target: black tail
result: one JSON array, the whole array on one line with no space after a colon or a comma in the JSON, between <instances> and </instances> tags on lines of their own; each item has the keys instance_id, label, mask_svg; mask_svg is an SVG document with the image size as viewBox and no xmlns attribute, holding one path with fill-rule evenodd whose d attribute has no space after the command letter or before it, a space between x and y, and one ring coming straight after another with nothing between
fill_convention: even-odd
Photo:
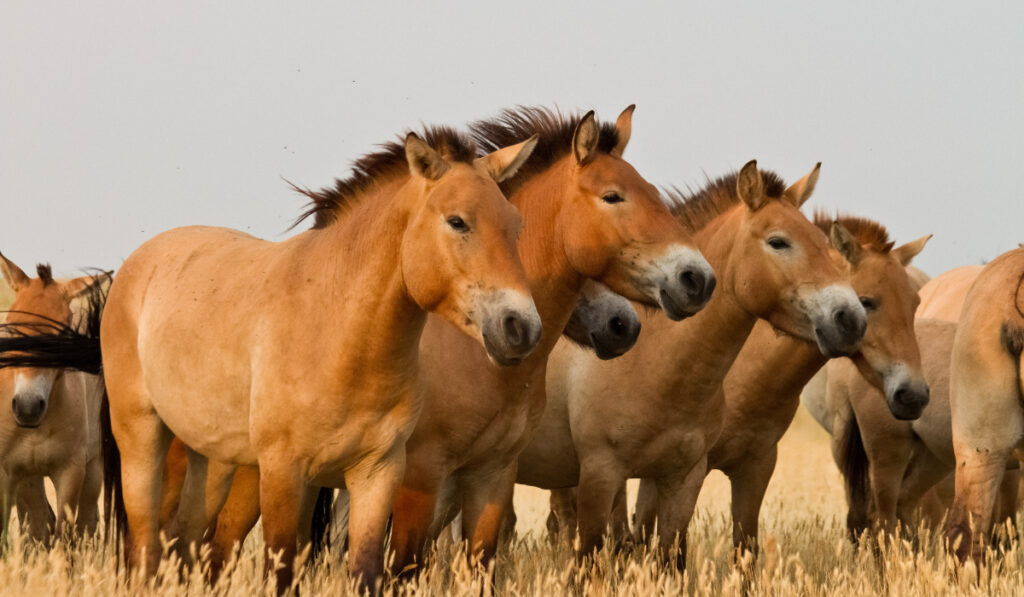
<instances>
[{"instance_id":1,"label":"black tail","mask_svg":"<svg viewBox=\"0 0 1024 597\"><path fill-rule=\"evenodd\" d=\"M104 469L103 488L105 505L104 509L107 538L114 538L115 554L119 555L121 546L127 534L127 519L122 492L121 477L121 464L120 453L112 432L108 398L104 388L101 411L101 446Z\"/></svg>"},{"instance_id":2,"label":"black tail","mask_svg":"<svg viewBox=\"0 0 1024 597\"><path fill-rule=\"evenodd\" d=\"M869 464L856 416L851 410L841 438L837 464L844 479L849 510L846 524L855 542L869 526L868 518L870 485Z\"/></svg>"},{"instance_id":3,"label":"black tail","mask_svg":"<svg viewBox=\"0 0 1024 597\"><path fill-rule=\"evenodd\" d=\"M310 561L316 560L330 545L330 529L332 521L334 488L324 487L319 490L313 514L310 536L311 540Z\"/></svg>"}]
</instances>

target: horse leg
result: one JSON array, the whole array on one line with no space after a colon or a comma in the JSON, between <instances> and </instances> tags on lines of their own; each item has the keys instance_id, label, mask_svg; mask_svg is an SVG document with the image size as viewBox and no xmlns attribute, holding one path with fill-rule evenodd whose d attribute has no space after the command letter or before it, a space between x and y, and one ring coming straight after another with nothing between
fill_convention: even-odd
<instances>
[{"instance_id":1,"label":"horse leg","mask_svg":"<svg viewBox=\"0 0 1024 597\"><path fill-rule=\"evenodd\" d=\"M777 463L777 445L773 444L762 453L754 455L748 454L747 459L743 460L739 466L726 472L730 481L731 497L731 507L733 522L733 542L738 554L746 550L757 553L759 530L759 516L764 497Z\"/></svg>"},{"instance_id":2,"label":"horse leg","mask_svg":"<svg viewBox=\"0 0 1024 597\"><path fill-rule=\"evenodd\" d=\"M102 457L98 455L86 463L85 473L78 507L77 530L81 536L90 536L95 533L99 518L99 499L102 491L103 475L103 464Z\"/></svg>"},{"instance_id":3,"label":"horse leg","mask_svg":"<svg viewBox=\"0 0 1024 597\"><path fill-rule=\"evenodd\" d=\"M593 457L581 462L577 509L578 513L578 529L580 546L577 558L580 562L599 551L603 545L604 534L607 529L616 494L626 481L626 474L613 464L613 460Z\"/></svg>"},{"instance_id":4,"label":"horse leg","mask_svg":"<svg viewBox=\"0 0 1024 597\"><path fill-rule=\"evenodd\" d=\"M163 489L160 507L160 527L169 531L177 512L187 472L187 448L181 440L174 438L170 445L165 463L162 485Z\"/></svg>"},{"instance_id":5,"label":"horse leg","mask_svg":"<svg viewBox=\"0 0 1024 597\"><path fill-rule=\"evenodd\" d=\"M405 479L395 495L393 508L390 544L393 559L391 565L392 575L396 577L411 577L419 566L422 566L435 517L439 489L443 482L442 473L437 467L427 465L423 466L407 467Z\"/></svg>"},{"instance_id":6,"label":"horse leg","mask_svg":"<svg viewBox=\"0 0 1024 597\"><path fill-rule=\"evenodd\" d=\"M462 497L462 523L463 537L469 541L468 557L472 563L477 558L486 571L495 557L506 505L511 501L514 488L517 467L514 462L502 470L480 474L460 475L459 481Z\"/></svg>"},{"instance_id":7,"label":"horse leg","mask_svg":"<svg viewBox=\"0 0 1024 597\"><path fill-rule=\"evenodd\" d=\"M705 454L685 475L665 477L656 479L658 505L657 509L659 545L663 561L674 564L680 572L685 571L687 551L687 529L694 512L696 504L707 470L707 458ZM678 552L675 551L675 544L678 539Z\"/></svg>"},{"instance_id":8,"label":"horse leg","mask_svg":"<svg viewBox=\"0 0 1024 597\"><path fill-rule=\"evenodd\" d=\"M350 496L349 533L349 564L352 575L357 578L362 590L379 591L376 586L382 577L383 565L383 546L388 517L391 513L395 495L403 479L405 468L405 445L400 443L380 458L364 462L345 472L345 483Z\"/></svg>"},{"instance_id":9,"label":"horse leg","mask_svg":"<svg viewBox=\"0 0 1024 597\"><path fill-rule=\"evenodd\" d=\"M918 522L915 518L915 513L920 509L922 518L928 520L933 528L940 521L946 509L939 500L933 488L949 475L948 467L920 445L909 464L902 480L897 511L898 520L908 529L912 529ZM931 496L932 502L927 502L927 496Z\"/></svg>"},{"instance_id":10,"label":"horse leg","mask_svg":"<svg viewBox=\"0 0 1024 597\"><path fill-rule=\"evenodd\" d=\"M159 511L164 460L172 435L160 419L151 411L146 415L122 418L114 416L115 405L112 401L111 405L112 417L111 422L121 457L121 483L130 539L130 548L128 552L128 566L134 570L142 570L144 575L155 575L161 552L159 533Z\"/></svg>"},{"instance_id":11,"label":"horse leg","mask_svg":"<svg viewBox=\"0 0 1024 597\"><path fill-rule=\"evenodd\" d=\"M81 500L82 489L86 471L84 464L73 461L53 475L53 480L56 492L56 522L54 530L54 536L59 539L64 538L73 538L68 529L75 524L78 513L78 506Z\"/></svg>"},{"instance_id":12,"label":"horse leg","mask_svg":"<svg viewBox=\"0 0 1024 597\"><path fill-rule=\"evenodd\" d=\"M640 482L634 516L634 536L638 542L647 542L652 538L657 520L658 494L656 482L652 479L643 478Z\"/></svg>"},{"instance_id":13,"label":"horse leg","mask_svg":"<svg viewBox=\"0 0 1024 597\"><path fill-rule=\"evenodd\" d=\"M180 497L179 507L172 526L179 541L178 548L184 561L196 561L207 531L226 499L234 469L231 465L210 462L208 458L188 447L187 452L187 470Z\"/></svg>"},{"instance_id":14,"label":"horse leg","mask_svg":"<svg viewBox=\"0 0 1024 597\"><path fill-rule=\"evenodd\" d=\"M631 537L628 515L628 506L626 490L626 485L624 482L620 487L615 496L613 503L611 517L611 535L617 547L622 547Z\"/></svg>"},{"instance_id":15,"label":"horse leg","mask_svg":"<svg viewBox=\"0 0 1024 597\"><path fill-rule=\"evenodd\" d=\"M294 576L294 567L297 550L297 534L302 515L302 504L311 489L301 475L299 464L289 458L269 458L265 456L260 459L260 505L263 515L264 552L265 556L264 567L266 575L274 574L276 578L276 590L279 595L290 590Z\"/></svg>"},{"instance_id":16,"label":"horse leg","mask_svg":"<svg viewBox=\"0 0 1024 597\"><path fill-rule=\"evenodd\" d=\"M575 487L551 490L549 499L550 511L545 524L552 540L556 540L559 533L564 532L572 533L577 525L577 491Z\"/></svg>"},{"instance_id":17,"label":"horse leg","mask_svg":"<svg viewBox=\"0 0 1024 597\"><path fill-rule=\"evenodd\" d=\"M875 510L876 522L888 537L896 530L898 504L901 484L910 458L911 446L900 442L890 442L889 447L869 455L870 460L869 475L871 485L870 489Z\"/></svg>"},{"instance_id":18,"label":"horse leg","mask_svg":"<svg viewBox=\"0 0 1024 597\"><path fill-rule=\"evenodd\" d=\"M1013 469L1005 471L1003 480L1000 486L998 501L999 506L995 520L996 524L1001 524L1008 522L1012 525L1015 521L1016 517L1018 494L1018 488L1021 477L1019 469Z\"/></svg>"},{"instance_id":19,"label":"horse leg","mask_svg":"<svg viewBox=\"0 0 1024 597\"><path fill-rule=\"evenodd\" d=\"M44 478L40 476L34 476L23 479L18 485L16 492L16 503L21 523L26 527L31 538L44 544L49 538L50 532L56 520L48 502L45 492Z\"/></svg>"},{"instance_id":20,"label":"horse leg","mask_svg":"<svg viewBox=\"0 0 1024 597\"><path fill-rule=\"evenodd\" d=\"M235 551L236 547L244 541L260 517L260 478L258 466L238 466L234 474L227 499L224 506L216 517L216 526L211 542L210 565L211 582L215 583L225 564Z\"/></svg>"}]
</instances>

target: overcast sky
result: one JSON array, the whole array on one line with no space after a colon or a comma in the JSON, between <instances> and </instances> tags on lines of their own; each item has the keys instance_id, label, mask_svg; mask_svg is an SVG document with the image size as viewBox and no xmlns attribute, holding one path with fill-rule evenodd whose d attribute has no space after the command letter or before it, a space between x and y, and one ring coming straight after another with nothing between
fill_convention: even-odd
<instances>
[{"instance_id":1,"label":"overcast sky","mask_svg":"<svg viewBox=\"0 0 1024 597\"><path fill-rule=\"evenodd\" d=\"M521 103L595 110L610 121L629 103L638 104L627 158L654 184L694 184L740 166L752 157L792 182L823 161L819 188L809 204L880 219L901 243L931 232L936 236L916 262L930 273L994 257L1024 241L1024 2L919 2L756 2L742 7L734 2L465 2L434 9L426 3L264 2L69 2L2 0L0 12L0 250L23 266L49 260L63 274L88 266L117 267L139 244L161 231L188 223L224 225L280 240L303 203L281 179L318 187L346 174L351 160L419 122L459 125Z\"/></svg>"}]
</instances>

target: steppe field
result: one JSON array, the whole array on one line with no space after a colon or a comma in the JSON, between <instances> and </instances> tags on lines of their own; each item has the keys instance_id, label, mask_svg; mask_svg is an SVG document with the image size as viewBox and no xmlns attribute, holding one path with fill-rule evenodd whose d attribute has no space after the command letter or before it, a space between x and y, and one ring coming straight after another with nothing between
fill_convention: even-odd
<instances>
[{"instance_id":1,"label":"steppe field","mask_svg":"<svg viewBox=\"0 0 1024 597\"><path fill-rule=\"evenodd\" d=\"M436 564L413 583L387 588L385 594L520 595L652 595L669 594L780 595L1019 595L1024 582L1021 572L1024 559L1015 541L980 574L972 565L955 575L938 539L925 534L915 549L908 541L881 550L854 549L846 538L843 524L845 510L840 478L830 456L826 435L803 410L780 446L779 465L768 492L762 516L763 549L759 558L736 565L731 551L728 515L729 495L727 480L716 471L706 482L690 534L687 574L664 569L651 554L639 548L615 554L606 549L599 556L595 565L581 581L568 539L554 545L547 540L543 526L548 512L546 493L529 487L517 487L518 538L499 558L499 570L493 585L483 575L471 573L455 547L440 548ZM213 587L204 586L199 572L180 580L171 560L151 584L128 589L124 571L116 566L113 550L98 537L71 548L59 547L49 552L25 543L16 530L7 539L7 549L0 564L0 595L201 595L250 596L273 593L262 583L259 532L250 537L236 566ZM355 593L343 564L330 554L323 561L308 569L299 583L303 595Z\"/></svg>"}]
</instances>

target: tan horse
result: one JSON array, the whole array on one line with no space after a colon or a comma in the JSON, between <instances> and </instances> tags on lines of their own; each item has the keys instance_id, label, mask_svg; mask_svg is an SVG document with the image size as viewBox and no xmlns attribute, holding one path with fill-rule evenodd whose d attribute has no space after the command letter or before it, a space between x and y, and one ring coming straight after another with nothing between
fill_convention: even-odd
<instances>
[{"instance_id":1,"label":"tan horse","mask_svg":"<svg viewBox=\"0 0 1024 597\"><path fill-rule=\"evenodd\" d=\"M950 397L953 444L956 460L955 483L956 493L947 531L948 548L962 561L969 556L981 558L989 535L994 504L1003 476L1014 450L1020 447L1024 432L1024 390L1022 386L1021 364L1024 336L1024 249L1016 249L1003 254L987 265L973 284L965 300L953 346L950 377Z\"/></svg>"},{"instance_id":2,"label":"tan horse","mask_svg":"<svg viewBox=\"0 0 1024 597\"><path fill-rule=\"evenodd\" d=\"M641 328L638 316L630 301L593 280L587 280L583 285L577 305L566 326L565 335L580 345L594 350L599 358L613 358L628 351L635 342ZM211 542L211 569L215 576L236 548L246 537L259 518L259 470L255 467L239 466L235 471L228 499L217 517ZM186 472L187 460L185 446L175 439L168 454L164 486L164 501L161 506L161 523L168 526L169 536L174 536L175 530L170 522L178 508L178 501ZM349 506L347 493L343 490L334 505L331 535L343 539Z\"/></svg>"},{"instance_id":3,"label":"tan horse","mask_svg":"<svg viewBox=\"0 0 1024 597\"><path fill-rule=\"evenodd\" d=\"M103 466L100 450L100 406L102 398L102 385L96 376L78 372L44 368L11 367L0 369L0 397L11 405L0 413L0 450L0 534L7 523L16 495L20 518L29 525L30 534L37 539L46 540L52 515L44 490L43 479L49 476L56 490L57 519L54 534L59 537L65 525L77 519L76 529L83 534L91 534L96 528L98 517L98 501L103 479ZM4 314L5 332L33 335L48 331L55 324L76 325L71 302L92 290L95 278L83 277L62 282L54 281L49 265L38 265L37 278L32 279L13 263L0 254L0 273L16 294L10 310Z\"/></svg>"},{"instance_id":4,"label":"tan horse","mask_svg":"<svg viewBox=\"0 0 1024 597\"><path fill-rule=\"evenodd\" d=\"M444 489L452 502L444 509L463 511L462 533L472 544L471 554L493 557L506 499L514 481L514 460L544 403L543 384L545 356L570 319L586 278L598 280L631 299L662 308L675 320L701 309L714 287L714 274L651 186L621 157L631 134L632 105L621 114L614 126L599 126L592 113L568 119L541 109L509 110L498 119L473 125L477 140L486 147L497 147L539 133L537 156L503 187L524 216L525 226L518 246L544 326L539 347L519 367L499 369L488 363L483 352L440 318L428 318L420 349L426 401L424 411L407 445L407 477L394 505L392 541L396 573L418 559L429 539L436 536L450 517L434 515L438 492ZM243 538L260 512L247 491L236 485L214 533L214 551L218 559L227 555L233 543ZM603 331L588 331L589 341L603 351L610 342L614 344L604 358L623 352L635 339L640 323L612 331L602 342Z\"/></svg>"},{"instance_id":5,"label":"tan horse","mask_svg":"<svg viewBox=\"0 0 1024 597\"><path fill-rule=\"evenodd\" d=\"M847 520L852 536L857 537L874 525L892 533L899 521L908 529L915 525L914 513L925 493L952 473L955 465L950 424L949 391L949 366L956 324L948 321L918 318L915 325L924 373L931 389L931 400L917 420L896 419L880 394L849 361L838 359L828 363L826 399L832 414L831 428L833 453L844 475L849 509Z\"/></svg>"},{"instance_id":6,"label":"tan horse","mask_svg":"<svg viewBox=\"0 0 1024 597\"><path fill-rule=\"evenodd\" d=\"M757 544L759 511L776 463L778 443L796 415L801 387L829 360L813 344L788 336L779 336L766 322L757 323L723 382L724 399L720 402L722 426L719 436L707 454L707 468L721 470L729 477L732 491L733 536L735 547ZM850 356L857 369L867 376L873 386L884 390L886 405L902 417L916 417L928 401L929 391L921 368L920 355L913 328L914 312L919 298L905 268L926 244L930 235L894 248L884 227L872 220L847 216L832 219L819 212L814 220L850 265L850 283L867 313L867 328L859 349ZM637 528L641 535L654 528L656 493L652 482L643 481L637 505Z\"/></svg>"},{"instance_id":7,"label":"tan horse","mask_svg":"<svg viewBox=\"0 0 1024 597\"><path fill-rule=\"evenodd\" d=\"M547 376L549 402L537 433L519 458L519 482L550 489L579 486L578 503L581 556L599 547L613 508L624 500L623 484L630 476L656 479L660 543L664 557L670 556L677 537L682 548L676 565L685 565L685 533L705 471L707 450L713 445L722 417L717 395L724 377L758 318L766 319L779 329L817 343L824 353L837 354L855 349L864 332L865 312L846 282L847 274L830 256L825 235L798 211L812 193L819 168L788 188L774 173L760 172L752 161L738 173L718 179L696 196L682 201L675 210L713 266L719 279L718 289L705 310L684 323L670 325L663 319L641 315L645 330L630 353L607 363L562 342L551 355Z\"/></svg>"},{"instance_id":8,"label":"tan horse","mask_svg":"<svg viewBox=\"0 0 1024 597\"><path fill-rule=\"evenodd\" d=\"M921 302L916 313L917 317L935 319L951 322L958 323L964 301L971 286L985 267L981 265L970 265L952 269L935 277L922 287L920 292Z\"/></svg>"},{"instance_id":9,"label":"tan horse","mask_svg":"<svg viewBox=\"0 0 1024 597\"><path fill-rule=\"evenodd\" d=\"M448 128L429 129L424 141L414 134L358 161L353 176L328 190L307 193L313 200L314 228L275 244L234 231L207 227L178 228L149 240L126 260L112 286L102 321L101 339L112 426L121 454L122 486L131 540L130 563L153 574L160 553L158 517L164 463L171 437L179 437L190 450L180 509L193 518L183 525L183 542L196 542L226 497L227 483L205 494L207 461L259 466L267 570L272 570L272 554L280 554L284 566L276 570L279 592L290 586L299 529L308 529L316 486L347 486L352 496L350 536L352 574L371 588L382 572L382 538L391 502L404 470L404 444L418 415L418 339L429 311L440 314L485 347L496 363L512 365L525 359L539 339L541 324L513 243L522 221L495 183L513 174L531 152L535 139L477 158L474 144Z\"/></svg>"},{"instance_id":10,"label":"tan horse","mask_svg":"<svg viewBox=\"0 0 1024 597\"><path fill-rule=\"evenodd\" d=\"M499 370L488 364L477 347L465 342L448 323L430 317L421 344L421 363L427 391L423 413L408 443L406 476L395 502L391 540L398 572L421 557L429 540L437 537L456 509L462 513L462 535L470 544L470 553L482 556L484 565L494 556L507 501L514 488L516 459L536 425L545 403L544 381L547 356L570 319L585 278L595 279L630 299L661 309L674 321L688 317L705 306L716 283L713 271L662 201L658 192L622 156L630 137L632 105L620 115L614 126L598 126L592 114L568 119L542 110L513 110L494 120L475 123L471 128L480 143L489 148L523 139L535 131L541 134L536 157L503 187L526 221L518 247L545 327L537 350L519 367ZM438 512L438 495L447 496L441 505L446 512Z\"/></svg>"}]
</instances>

